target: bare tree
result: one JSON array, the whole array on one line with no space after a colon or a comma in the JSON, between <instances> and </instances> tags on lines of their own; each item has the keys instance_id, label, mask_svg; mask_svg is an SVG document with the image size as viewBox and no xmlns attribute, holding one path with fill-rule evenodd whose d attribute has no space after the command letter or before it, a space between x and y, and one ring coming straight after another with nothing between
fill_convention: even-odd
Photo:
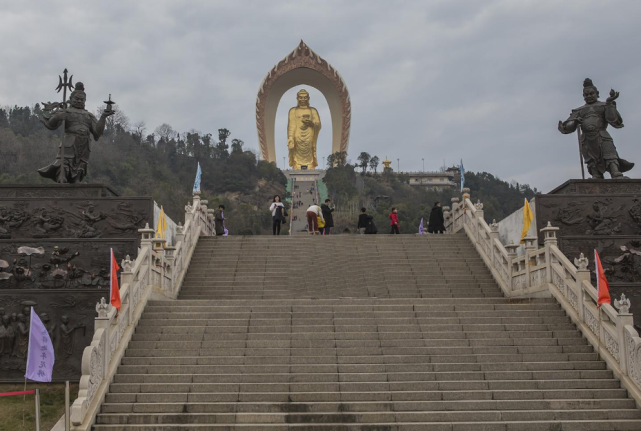
<instances>
[{"instance_id":1,"label":"bare tree","mask_svg":"<svg viewBox=\"0 0 641 431\"><path fill-rule=\"evenodd\" d=\"M154 134L156 136L160 139L165 140L163 141L168 142L172 139L176 137L176 131L168 124L167 123L163 123L155 129Z\"/></svg>"},{"instance_id":2,"label":"bare tree","mask_svg":"<svg viewBox=\"0 0 641 431\"><path fill-rule=\"evenodd\" d=\"M143 138L145 135L146 129L146 125L144 121L139 121L133 125L133 131L134 137L135 135L139 142L142 142Z\"/></svg>"}]
</instances>

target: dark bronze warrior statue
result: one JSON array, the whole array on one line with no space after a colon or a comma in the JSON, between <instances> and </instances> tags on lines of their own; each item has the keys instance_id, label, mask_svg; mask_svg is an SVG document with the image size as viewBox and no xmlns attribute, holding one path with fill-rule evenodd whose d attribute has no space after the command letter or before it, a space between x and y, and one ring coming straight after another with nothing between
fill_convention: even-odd
<instances>
[{"instance_id":1,"label":"dark bronze warrior statue","mask_svg":"<svg viewBox=\"0 0 641 431\"><path fill-rule=\"evenodd\" d=\"M48 166L39 170L40 175L60 183L79 183L86 176L90 153L90 147L91 135L96 141L104 133L106 118L115 113L111 108L111 101L98 119L91 113L85 109L86 96L83 83L77 82L74 89L71 78L67 82L67 69L64 73L64 83L61 77L57 90L64 89L62 103L44 103L43 113L40 120L49 130L55 130L62 125L64 130L57 157L55 162ZM73 89L68 102L66 98L66 88Z\"/></svg>"},{"instance_id":2,"label":"dark bronze warrior statue","mask_svg":"<svg viewBox=\"0 0 641 431\"><path fill-rule=\"evenodd\" d=\"M624 127L622 119L616 108L615 100L619 97L619 93L612 90L605 102L598 101L599 93L591 79L585 78L583 85L583 94L585 105L572 110L570 117L564 122L559 121L558 128L561 133L570 134L579 129L579 140L581 152L592 178L599 179L604 178L604 173L609 172L612 178L624 178L623 173L633 168L634 164L619 157L611 136L607 130L608 124L617 129Z\"/></svg>"}]
</instances>

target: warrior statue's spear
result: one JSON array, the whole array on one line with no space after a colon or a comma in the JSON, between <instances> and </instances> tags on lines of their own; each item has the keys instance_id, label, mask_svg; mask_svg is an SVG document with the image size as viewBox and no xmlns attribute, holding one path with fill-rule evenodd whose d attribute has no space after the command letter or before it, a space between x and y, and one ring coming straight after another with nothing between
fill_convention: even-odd
<instances>
[{"instance_id":1,"label":"warrior statue's spear","mask_svg":"<svg viewBox=\"0 0 641 431\"><path fill-rule=\"evenodd\" d=\"M73 75L68 79L67 75L68 71L65 67L63 74L64 78L59 75L59 84L56 88L58 93L63 89L63 100L61 106L62 111L66 111L67 96L66 95L68 87L70 91L74 89L72 81ZM62 122L62 136L57 157L60 161L60 169L58 175L59 177L57 182L61 183L65 182L65 176L63 154L63 146L65 135L65 119Z\"/></svg>"}]
</instances>

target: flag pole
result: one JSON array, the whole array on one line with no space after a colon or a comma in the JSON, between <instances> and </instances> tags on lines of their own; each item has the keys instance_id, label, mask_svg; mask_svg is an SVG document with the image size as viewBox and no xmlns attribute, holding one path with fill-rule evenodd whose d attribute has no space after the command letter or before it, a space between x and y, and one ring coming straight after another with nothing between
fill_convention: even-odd
<instances>
[{"instance_id":1,"label":"flag pole","mask_svg":"<svg viewBox=\"0 0 641 431\"><path fill-rule=\"evenodd\" d=\"M579 127L577 127L577 133L579 149L580 163L582 175L582 179L585 180L584 160L583 159L581 143L581 131Z\"/></svg>"},{"instance_id":2,"label":"flag pole","mask_svg":"<svg viewBox=\"0 0 641 431\"><path fill-rule=\"evenodd\" d=\"M598 337L597 350L596 359L598 362L600 355L601 343L601 339L600 335L601 331L601 312L600 307L597 307L598 315L598 328L597 339Z\"/></svg>"},{"instance_id":3,"label":"flag pole","mask_svg":"<svg viewBox=\"0 0 641 431\"><path fill-rule=\"evenodd\" d=\"M70 431L70 382L66 380L65 385L65 431Z\"/></svg>"}]
</instances>

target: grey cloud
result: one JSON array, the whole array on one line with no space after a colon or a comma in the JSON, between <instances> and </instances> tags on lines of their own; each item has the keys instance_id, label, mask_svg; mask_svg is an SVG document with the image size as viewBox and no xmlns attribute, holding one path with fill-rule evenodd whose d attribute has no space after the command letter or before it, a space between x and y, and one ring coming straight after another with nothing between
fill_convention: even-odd
<instances>
[{"instance_id":1,"label":"grey cloud","mask_svg":"<svg viewBox=\"0 0 641 431\"><path fill-rule=\"evenodd\" d=\"M450 165L463 157L467 170L491 172L504 179L525 182L547 191L568 178L580 176L576 137L558 134L555 124L581 103L581 82L589 75L605 96L611 86L622 92L618 103L627 127L612 132L622 157L641 163L641 147L636 145L641 128L641 62L637 54L641 39L637 21L641 13L641 3L634 0L607 2L595 0L545 1L507 0L389 1L379 0L298 2L282 1L146 1L76 2L52 1L14 2L0 0L0 34L3 65L0 83L0 104L31 104L56 98L57 76L65 66L87 85L89 104L97 107L110 93L133 122L144 120L150 130L165 121L181 132L194 128L209 133L226 126L250 148L257 146L255 128L255 96L264 74L303 39L342 73L350 91L352 103L351 159L362 151L401 160L401 170L419 170L425 157L427 169L437 169L445 158ZM319 148L330 149L330 119L320 93L311 94L325 121ZM289 91L279 106L277 141L282 142L287 109L294 101ZM284 143L278 143L279 159L285 152Z\"/></svg>"}]
</instances>

